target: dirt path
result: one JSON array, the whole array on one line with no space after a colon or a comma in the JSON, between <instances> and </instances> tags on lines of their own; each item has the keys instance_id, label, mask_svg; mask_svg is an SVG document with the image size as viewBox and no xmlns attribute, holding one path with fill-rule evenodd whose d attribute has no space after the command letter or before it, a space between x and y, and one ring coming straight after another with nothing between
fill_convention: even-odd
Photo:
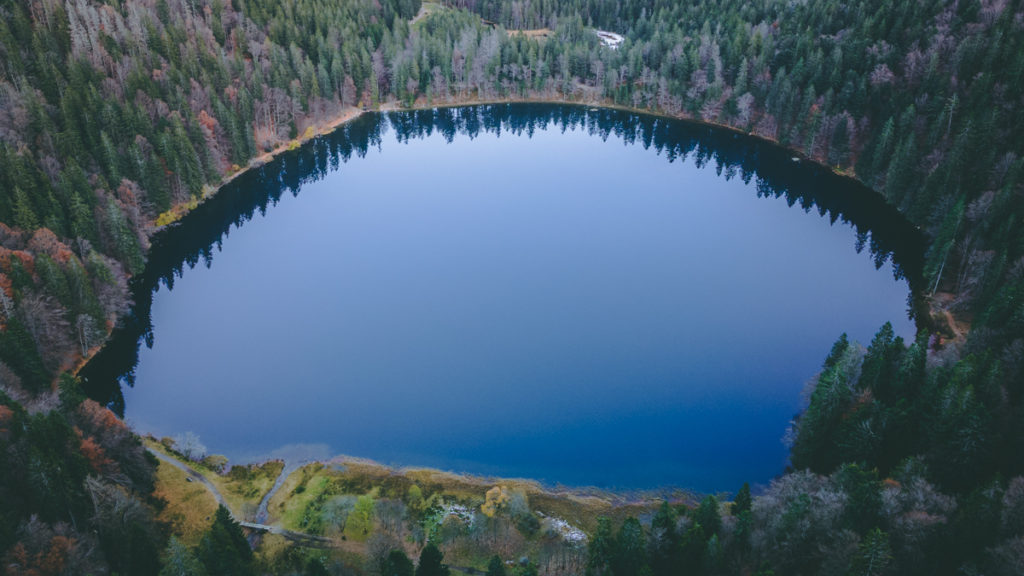
<instances>
[{"instance_id":1,"label":"dirt path","mask_svg":"<svg viewBox=\"0 0 1024 576\"><path fill-rule=\"evenodd\" d=\"M410 26L413 25L428 15L430 11L428 8L428 3L422 3L419 11L413 19L409 23Z\"/></svg>"},{"instance_id":2,"label":"dirt path","mask_svg":"<svg viewBox=\"0 0 1024 576\"><path fill-rule=\"evenodd\" d=\"M162 462L172 465L185 473L190 481L197 481L206 487L212 494L218 503L223 506L231 512L233 518L237 521L226 500L215 486L203 476L192 468L177 460L158 451L151 448L147 448L148 453L149 452Z\"/></svg>"},{"instance_id":3,"label":"dirt path","mask_svg":"<svg viewBox=\"0 0 1024 576\"><path fill-rule=\"evenodd\" d=\"M286 461L282 470L272 487L259 503L255 517L255 522L263 524L268 520L269 514L269 503L272 498L282 486L291 473L302 467L307 462L294 462Z\"/></svg>"},{"instance_id":4,"label":"dirt path","mask_svg":"<svg viewBox=\"0 0 1024 576\"><path fill-rule=\"evenodd\" d=\"M201 483L215 498L218 503L227 509L232 518L242 526L256 532L262 532L280 535L293 542L305 546L322 548L333 547L334 543L331 539L318 536L295 532L278 527L261 523L258 511L257 522L249 522L239 519L231 509L226 500L215 485L194 469L176 459L151 448L146 449L162 462L175 467L184 472L191 481ZM265 521L266 504L271 496L280 486L290 473L288 464L286 465L273 488L261 504L260 508L264 513L263 521ZM249 538L250 546L256 541L255 534Z\"/></svg>"},{"instance_id":5,"label":"dirt path","mask_svg":"<svg viewBox=\"0 0 1024 576\"><path fill-rule=\"evenodd\" d=\"M951 312L947 309L943 309L942 313L945 318L947 323L954 335L957 342L962 342L966 340L966 336L961 330L959 324Z\"/></svg>"}]
</instances>

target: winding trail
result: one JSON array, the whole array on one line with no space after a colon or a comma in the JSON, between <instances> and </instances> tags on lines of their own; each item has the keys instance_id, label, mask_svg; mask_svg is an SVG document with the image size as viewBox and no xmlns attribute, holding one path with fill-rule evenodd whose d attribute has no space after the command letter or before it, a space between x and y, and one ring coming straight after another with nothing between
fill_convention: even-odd
<instances>
[{"instance_id":1,"label":"winding trail","mask_svg":"<svg viewBox=\"0 0 1024 576\"><path fill-rule=\"evenodd\" d=\"M190 480L201 482L212 494L218 503L226 508L231 514L233 519L238 520L234 515L226 500L215 486L208 480L198 472L181 462L154 449L147 447L147 451L153 455L162 462L172 465L185 473Z\"/></svg>"},{"instance_id":2,"label":"winding trail","mask_svg":"<svg viewBox=\"0 0 1024 576\"><path fill-rule=\"evenodd\" d=\"M214 497L220 505L227 509L232 519L244 527L258 533L269 533L279 535L293 542L309 547L326 548L334 546L334 541L329 538L291 531L280 527L264 524L267 515L266 506L269 502L270 498L283 483L292 470L297 469L301 464L286 465L272 489L263 500L257 513L257 522L249 522L237 517L215 485L194 469L183 463L154 449L147 447L147 451L154 455L160 461L171 465L185 473L189 479L201 483ZM250 546L254 546L256 533L249 537Z\"/></svg>"},{"instance_id":3,"label":"winding trail","mask_svg":"<svg viewBox=\"0 0 1024 576\"><path fill-rule=\"evenodd\" d=\"M263 498L258 506L255 518L255 523L265 524L269 516L269 503L272 498L282 486L286 479L295 471L302 467L307 462L294 462L286 460L281 472L272 487Z\"/></svg>"},{"instance_id":4,"label":"winding trail","mask_svg":"<svg viewBox=\"0 0 1024 576\"><path fill-rule=\"evenodd\" d=\"M409 22L409 26L413 25L428 15L429 11L427 3L422 3L419 11Z\"/></svg>"},{"instance_id":5,"label":"winding trail","mask_svg":"<svg viewBox=\"0 0 1024 576\"><path fill-rule=\"evenodd\" d=\"M310 548L324 549L335 548L346 548L345 544L329 538L288 530L277 526L265 524L268 516L268 505L271 498L281 487L289 475L312 460L304 460L287 462L271 489L262 500L256 513L256 522L243 521L236 517L218 488L200 473L186 464L155 449L149 447L145 449L162 462L170 465L184 472L192 481L201 483L229 513L234 520L252 532L247 539L253 550L258 546L261 532L278 535L295 544ZM446 565L453 571L472 576L480 576L487 573L482 570L468 566Z\"/></svg>"}]
</instances>

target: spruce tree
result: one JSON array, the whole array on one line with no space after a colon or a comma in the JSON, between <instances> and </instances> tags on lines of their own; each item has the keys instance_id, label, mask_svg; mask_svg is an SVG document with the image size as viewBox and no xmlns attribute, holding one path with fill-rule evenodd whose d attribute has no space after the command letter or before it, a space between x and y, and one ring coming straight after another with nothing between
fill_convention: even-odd
<instances>
[{"instance_id":1,"label":"spruce tree","mask_svg":"<svg viewBox=\"0 0 1024 576\"><path fill-rule=\"evenodd\" d=\"M442 552L432 543L428 543L421 552L418 565L415 571L415 576L449 576L449 568L442 564L443 556Z\"/></svg>"},{"instance_id":2,"label":"spruce tree","mask_svg":"<svg viewBox=\"0 0 1024 576\"><path fill-rule=\"evenodd\" d=\"M215 518L210 528L202 538L198 547L197 555L210 576L249 576L253 573L252 564L253 560L252 551L240 526L231 516L229 512L222 504L215 514Z\"/></svg>"}]
</instances>

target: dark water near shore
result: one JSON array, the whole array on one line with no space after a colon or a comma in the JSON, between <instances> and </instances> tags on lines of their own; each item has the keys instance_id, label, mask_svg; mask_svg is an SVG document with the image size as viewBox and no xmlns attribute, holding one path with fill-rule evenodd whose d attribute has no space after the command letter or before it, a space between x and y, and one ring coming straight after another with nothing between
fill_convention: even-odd
<instances>
[{"instance_id":1,"label":"dark water near shore","mask_svg":"<svg viewBox=\"0 0 1024 576\"><path fill-rule=\"evenodd\" d=\"M801 404L800 393L842 331L865 344L885 320L907 339L915 332L908 314L909 281L917 282L923 243L916 230L871 192L764 143L717 129L614 111L543 105L510 105L367 116L241 177L171 230L156 236L146 272L134 282L136 305L109 345L82 371L90 394L121 412L140 431L165 436L192 430L214 452L245 461L295 443L401 465L421 465L481 474L530 477L573 485L643 488L671 485L705 491L734 490L743 480L761 484L782 471L788 458L782 435Z\"/></svg>"}]
</instances>

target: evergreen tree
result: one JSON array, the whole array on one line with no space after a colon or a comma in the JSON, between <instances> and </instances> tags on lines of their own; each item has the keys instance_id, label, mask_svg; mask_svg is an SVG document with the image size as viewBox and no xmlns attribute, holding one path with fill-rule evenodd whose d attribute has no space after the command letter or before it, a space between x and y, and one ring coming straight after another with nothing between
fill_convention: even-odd
<instances>
[{"instance_id":1,"label":"evergreen tree","mask_svg":"<svg viewBox=\"0 0 1024 576\"><path fill-rule=\"evenodd\" d=\"M174 536L171 536L164 554L163 561L163 566L159 572L159 576L207 576L206 570L196 557L194 553Z\"/></svg>"},{"instance_id":2,"label":"evergreen tree","mask_svg":"<svg viewBox=\"0 0 1024 576\"><path fill-rule=\"evenodd\" d=\"M752 505L752 501L749 483L745 482L738 492L730 508L731 515L738 516L745 512L750 512Z\"/></svg>"},{"instance_id":3,"label":"evergreen tree","mask_svg":"<svg viewBox=\"0 0 1024 576\"><path fill-rule=\"evenodd\" d=\"M254 574L252 551L239 524L232 518L228 509L221 505L215 514L214 520L210 528L203 536L198 546L197 556L210 576L249 576Z\"/></svg>"},{"instance_id":4,"label":"evergreen tree","mask_svg":"<svg viewBox=\"0 0 1024 576\"><path fill-rule=\"evenodd\" d=\"M413 576L415 571L413 564L406 554L403 549L395 549L390 551L384 559L380 568L381 576Z\"/></svg>"},{"instance_id":5,"label":"evergreen tree","mask_svg":"<svg viewBox=\"0 0 1024 576\"><path fill-rule=\"evenodd\" d=\"M605 517L600 517L598 521L598 526L588 545L587 551L586 576L612 576L617 546L613 532L611 521Z\"/></svg>"},{"instance_id":6,"label":"evergreen tree","mask_svg":"<svg viewBox=\"0 0 1024 576\"><path fill-rule=\"evenodd\" d=\"M499 556L495 555L489 560L488 564L486 576L506 576L506 571L504 563Z\"/></svg>"},{"instance_id":7,"label":"evergreen tree","mask_svg":"<svg viewBox=\"0 0 1024 576\"><path fill-rule=\"evenodd\" d=\"M847 499L843 515L844 521L848 528L862 535L867 534L869 530L879 527L882 522L881 509L882 505L881 492L881 486L875 471L865 469L855 464L845 464L837 474L838 484L846 494Z\"/></svg>"},{"instance_id":8,"label":"evergreen tree","mask_svg":"<svg viewBox=\"0 0 1024 576\"><path fill-rule=\"evenodd\" d=\"M652 576L669 576L677 573L681 560L681 552L677 524L677 515L674 509L666 502L662 502L652 521L650 544L650 565Z\"/></svg>"},{"instance_id":9,"label":"evergreen tree","mask_svg":"<svg viewBox=\"0 0 1024 576\"><path fill-rule=\"evenodd\" d=\"M14 225L23 230L30 231L36 229L39 225L39 220L34 211L27 194L20 187L15 187L13 194L14 199L13 218Z\"/></svg>"},{"instance_id":10,"label":"evergreen tree","mask_svg":"<svg viewBox=\"0 0 1024 576\"><path fill-rule=\"evenodd\" d=\"M892 554L888 534L876 528L867 534L861 544L848 572L852 576L877 576L886 573L892 560Z\"/></svg>"},{"instance_id":11,"label":"evergreen tree","mask_svg":"<svg viewBox=\"0 0 1024 576\"><path fill-rule=\"evenodd\" d=\"M615 548L613 560L613 571L616 576L648 576L646 539L643 528L635 517L629 517L622 523L615 541Z\"/></svg>"},{"instance_id":12,"label":"evergreen tree","mask_svg":"<svg viewBox=\"0 0 1024 576\"><path fill-rule=\"evenodd\" d=\"M9 366L21 378L23 386L29 391L35 393L46 389L50 381L50 374L40 356L33 337L17 317L13 317L6 320L6 329L0 332L0 360Z\"/></svg>"},{"instance_id":13,"label":"evergreen tree","mask_svg":"<svg viewBox=\"0 0 1024 576\"><path fill-rule=\"evenodd\" d=\"M304 572L304 576L330 576L330 574L320 558L311 558L306 562L306 567Z\"/></svg>"},{"instance_id":14,"label":"evergreen tree","mask_svg":"<svg viewBox=\"0 0 1024 576\"><path fill-rule=\"evenodd\" d=\"M428 543L421 552L418 564L415 571L415 576L449 576L449 568L442 563L443 555L434 543Z\"/></svg>"},{"instance_id":15,"label":"evergreen tree","mask_svg":"<svg viewBox=\"0 0 1024 576\"><path fill-rule=\"evenodd\" d=\"M721 529L722 522L719 508L720 506L718 499L712 495L707 495L701 502L698 507L693 513L693 520L702 527L706 536L709 537L714 534L718 534Z\"/></svg>"}]
</instances>

